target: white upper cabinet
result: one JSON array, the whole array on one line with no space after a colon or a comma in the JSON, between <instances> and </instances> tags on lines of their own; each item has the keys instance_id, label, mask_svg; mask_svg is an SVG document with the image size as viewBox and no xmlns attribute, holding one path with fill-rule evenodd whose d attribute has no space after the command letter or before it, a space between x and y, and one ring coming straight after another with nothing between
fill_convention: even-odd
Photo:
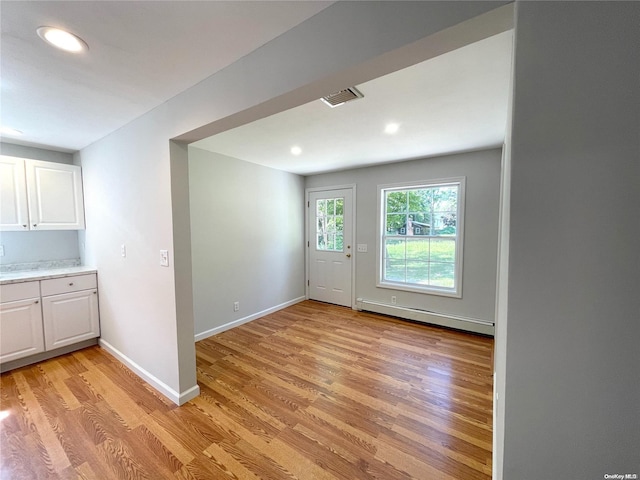
<instances>
[{"instance_id":1,"label":"white upper cabinet","mask_svg":"<svg viewBox=\"0 0 640 480\"><path fill-rule=\"evenodd\" d=\"M4 156L0 156L0 216L1 224L0 229L8 231L20 231L29 229L29 221L24 160L19 158Z\"/></svg>"},{"instance_id":2,"label":"white upper cabinet","mask_svg":"<svg viewBox=\"0 0 640 480\"><path fill-rule=\"evenodd\" d=\"M75 230L84 229L84 211L82 191L81 170L79 166L4 156L0 156L0 165L2 169L2 179L0 183L2 206L0 213L0 230Z\"/></svg>"},{"instance_id":3,"label":"white upper cabinet","mask_svg":"<svg viewBox=\"0 0 640 480\"><path fill-rule=\"evenodd\" d=\"M82 192L81 171L79 166L32 160L25 160L31 229L44 230L75 230L84 228L84 212Z\"/></svg>"}]
</instances>

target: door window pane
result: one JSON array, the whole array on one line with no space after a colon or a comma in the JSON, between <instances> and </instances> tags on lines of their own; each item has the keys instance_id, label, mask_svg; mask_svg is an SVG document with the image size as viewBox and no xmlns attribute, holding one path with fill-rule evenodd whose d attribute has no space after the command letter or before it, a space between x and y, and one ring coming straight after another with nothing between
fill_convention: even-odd
<instances>
[{"instance_id":1,"label":"door window pane","mask_svg":"<svg viewBox=\"0 0 640 480\"><path fill-rule=\"evenodd\" d=\"M342 252L344 248L343 241L344 213L344 198L338 197L330 199L320 199L316 200L316 216L317 234L316 249L324 251L337 251Z\"/></svg>"}]
</instances>

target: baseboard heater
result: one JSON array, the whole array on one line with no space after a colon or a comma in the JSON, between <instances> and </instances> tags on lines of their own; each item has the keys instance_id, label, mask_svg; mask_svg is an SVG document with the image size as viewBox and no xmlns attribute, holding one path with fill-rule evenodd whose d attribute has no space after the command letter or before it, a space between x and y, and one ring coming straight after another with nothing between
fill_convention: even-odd
<instances>
[{"instance_id":1,"label":"baseboard heater","mask_svg":"<svg viewBox=\"0 0 640 480\"><path fill-rule=\"evenodd\" d=\"M452 328L493 336L495 328L493 322L470 318L436 313L424 310L393 305L370 301L359 298L356 301L358 310L388 315L405 319Z\"/></svg>"}]
</instances>

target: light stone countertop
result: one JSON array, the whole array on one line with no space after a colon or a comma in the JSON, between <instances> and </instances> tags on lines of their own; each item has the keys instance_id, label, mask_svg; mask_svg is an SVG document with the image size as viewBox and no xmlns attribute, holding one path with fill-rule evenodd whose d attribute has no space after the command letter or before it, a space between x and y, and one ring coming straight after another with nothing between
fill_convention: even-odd
<instances>
[{"instance_id":1,"label":"light stone countertop","mask_svg":"<svg viewBox=\"0 0 640 480\"><path fill-rule=\"evenodd\" d=\"M0 272L0 285L47 279L67 277L82 274L97 273L97 268L86 266L76 266L72 267L35 270L30 270L7 272Z\"/></svg>"}]
</instances>

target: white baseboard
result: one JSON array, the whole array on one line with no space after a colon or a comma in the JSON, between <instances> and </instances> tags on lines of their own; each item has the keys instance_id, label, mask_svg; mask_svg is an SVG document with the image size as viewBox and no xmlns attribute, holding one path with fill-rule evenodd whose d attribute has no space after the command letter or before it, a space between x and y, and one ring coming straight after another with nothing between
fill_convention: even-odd
<instances>
[{"instance_id":1,"label":"white baseboard","mask_svg":"<svg viewBox=\"0 0 640 480\"><path fill-rule=\"evenodd\" d=\"M110 344L102 339L99 339L99 345L125 365L160 393L178 405L181 405L198 396L200 392L200 388L197 384L182 392L178 392L170 387L132 360Z\"/></svg>"},{"instance_id":2,"label":"white baseboard","mask_svg":"<svg viewBox=\"0 0 640 480\"><path fill-rule=\"evenodd\" d=\"M192 387L180 393L177 404L182 405L190 400L199 396L200 392L200 388L197 384Z\"/></svg>"},{"instance_id":3,"label":"white baseboard","mask_svg":"<svg viewBox=\"0 0 640 480\"><path fill-rule=\"evenodd\" d=\"M470 318L432 312L411 308L370 301L359 298L356 301L358 310L374 312L416 321L431 324L477 333L494 336L495 327L493 322Z\"/></svg>"},{"instance_id":4,"label":"white baseboard","mask_svg":"<svg viewBox=\"0 0 640 480\"><path fill-rule=\"evenodd\" d=\"M195 335L195 340L196 342L212 336L262 317L306 300L306 296L302 296L287 302L275 306L245 317L233 321L217 327L202 332Z\"/></svg>"}]
</instances>

